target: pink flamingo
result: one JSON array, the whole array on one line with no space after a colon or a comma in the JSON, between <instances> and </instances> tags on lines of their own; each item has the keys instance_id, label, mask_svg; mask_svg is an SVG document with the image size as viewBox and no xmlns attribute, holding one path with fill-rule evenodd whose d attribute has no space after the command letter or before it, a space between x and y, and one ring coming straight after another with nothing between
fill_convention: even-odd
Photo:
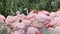
<instances>
[{"instance_id":1,"label":"pink flamingo","mask_svg":"<svg viewBox=\"0 0 60 34\"><path fill-rule=\"evenodd\" d=\"M39 30L37 28L33 27L29 27L26 33L27 34L41 34Z\"/></svg>"}]
</instances>

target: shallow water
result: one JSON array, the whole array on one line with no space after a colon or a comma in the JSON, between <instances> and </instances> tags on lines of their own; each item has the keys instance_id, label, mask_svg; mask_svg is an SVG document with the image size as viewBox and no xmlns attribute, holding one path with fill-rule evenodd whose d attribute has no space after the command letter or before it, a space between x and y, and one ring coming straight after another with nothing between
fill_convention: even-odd
<instances>
[{"instance_id":1,"label":"shallow water","mask_svg":"<svg viewBox=\"0 0 60 34\"><path fill-rule=\"evenodd\" d=\"M60 34L60 32L56 31L53 31L49 30L44 33L46 34Z\"/></svg>"}]
</instances>

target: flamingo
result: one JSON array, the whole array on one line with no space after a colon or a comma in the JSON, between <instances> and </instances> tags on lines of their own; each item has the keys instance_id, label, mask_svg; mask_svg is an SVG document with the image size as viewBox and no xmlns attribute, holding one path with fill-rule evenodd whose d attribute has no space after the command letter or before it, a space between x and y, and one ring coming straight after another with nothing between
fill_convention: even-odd
<instances>
[{"instance_id":1,"label":"flamingo","mask_svg":"<svg viewBox=\"0 0 60 34\"><path fill-rule=\"evenodd\" d=\"M41 34L39 30L37 28L33 27L29 27L26 33L27 34Z\"/></svg>"}]
</instances>

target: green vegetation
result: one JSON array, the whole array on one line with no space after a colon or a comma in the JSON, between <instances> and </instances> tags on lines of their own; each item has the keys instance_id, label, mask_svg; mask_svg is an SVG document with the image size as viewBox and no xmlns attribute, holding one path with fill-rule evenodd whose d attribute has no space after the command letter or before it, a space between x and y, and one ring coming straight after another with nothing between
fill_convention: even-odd
<instances>
[{"instance_id":1,"label":"green vegetation","mask_svg":"<svg viewBox=\"0 0 60 34\"><path fill-rule=\"evenodd\" d=\"M4 15L5 16L10 15L14 15L16 11L18 11L19 9L20 12L24 10L23 9L24 7L28 8L32 10L34 9L39 10L46 10L50 12L53 11L55 11L60 8L60 0L0 0L0 13Z\"/></svg>"}]
</instances>

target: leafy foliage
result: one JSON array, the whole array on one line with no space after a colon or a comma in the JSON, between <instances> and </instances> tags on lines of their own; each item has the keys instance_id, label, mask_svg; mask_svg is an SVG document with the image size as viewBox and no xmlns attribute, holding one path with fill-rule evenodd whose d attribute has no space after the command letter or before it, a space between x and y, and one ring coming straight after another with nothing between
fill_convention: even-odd
<instances>
[{"instance_id":1,"label":"leafy foliage","mask_svg":"<svg viewBox=\"0 0 60 34\"><path fill-rule=\"evenodd\" d=\"M7 29L5 27L2 31L2 34L7 34Z\"/></svg>"},{"instance_id":2,"label":"leafy foliage","mask_svg":"<svg viewBox=\"0 0 60 34\"><path fill-rule=\"evenodd\" d=\"M3 26L1 20L0 22L0 34L7 34L7 28L6 27L2 28Z\"/></svg>"},{"instance_id":3,"label":"leafy foliage","mask_svg":"<svg viewBox=\"0 0 60 34\"><path fill-rule=\"evenodd\" d=\"M4 15L5 16L10 15L14 15L16 11L18 11L19 9L20 12L24 10L23 9L24 7L28 8L32 10L34 9L39 10L46 10L52 12L50 11L55 11L60 8L60 3L59 5L60 1L60 0L0 0L0 13Z\"/></svg>"}]
</instances>

